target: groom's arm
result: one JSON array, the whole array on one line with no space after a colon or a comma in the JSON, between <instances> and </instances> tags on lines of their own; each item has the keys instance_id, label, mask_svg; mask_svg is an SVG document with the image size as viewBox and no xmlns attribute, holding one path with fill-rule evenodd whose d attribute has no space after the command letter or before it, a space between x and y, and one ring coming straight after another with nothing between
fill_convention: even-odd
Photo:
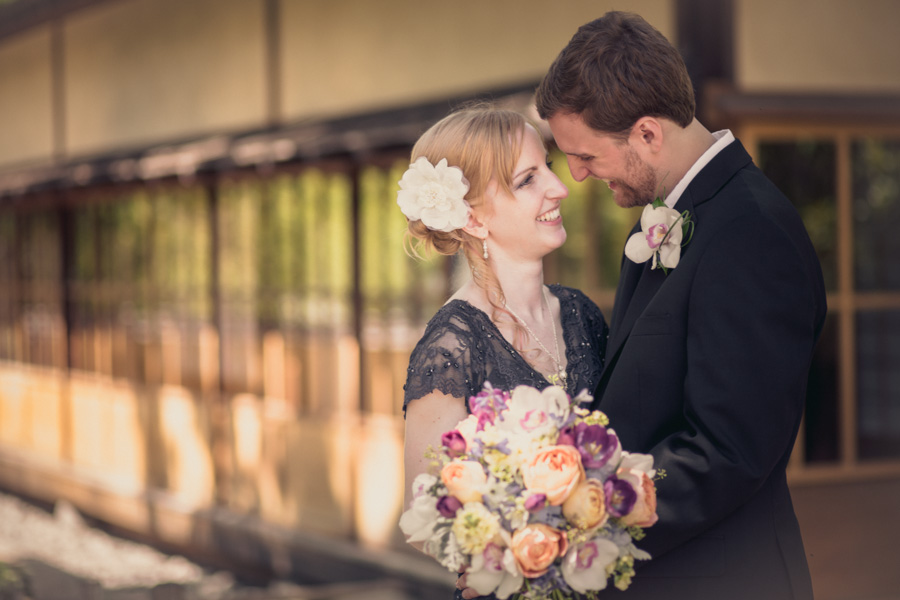
<instances>
[{"instance_id":1,"label":"groom's arm","mask_svg":"<svg viewBox=\"0 0 900 600\"><path fill-rule=\"evenodd\" d=\"M775 468L784 468L795 439L802 413L810 358L820 324L814 281L794 241L781 227L757 213L719 232L705 249L697 268L689 298L686 340L687 368L682 392L683 400L684 429L665 438L651 450L657 468L665 470L666 478L659 483L659 522L649 530L641 546L657 556L689 540L725 518L759 490ZM674 396L661 402L678 402Z\"/></svg>"}]
</instances>

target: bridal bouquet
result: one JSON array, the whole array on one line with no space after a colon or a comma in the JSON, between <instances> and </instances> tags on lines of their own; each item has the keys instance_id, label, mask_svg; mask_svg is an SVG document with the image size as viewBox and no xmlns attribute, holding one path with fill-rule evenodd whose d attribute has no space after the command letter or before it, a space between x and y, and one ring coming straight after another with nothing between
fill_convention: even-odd
<instances>
[{"instance_id":1,"label":"bridal bouquet","mask_svg":"<svg viewBox=\"0 0 900 600\"><path fill-rule=\"evenodd\" d=\"M410 542L423 544L424 550L453 572L467 572L467 585L482 595L493 593L502 600L516 593L529 600L570 597L577 593L592 597L611 580L622 591L630 585L635 559L646 560L651 556L634 545L657 520L653 462L652 456L624 452L604 413L579 407L592 399L586 392L572 400L559 386L549 386L542 391L523 385L507 393L486 385L482 392L469 399L470 415L442 437L442 447L428 450L434 472L421 474L414 480L412 505L401 517L400 526Z\"/></svg>"}]
</instances>

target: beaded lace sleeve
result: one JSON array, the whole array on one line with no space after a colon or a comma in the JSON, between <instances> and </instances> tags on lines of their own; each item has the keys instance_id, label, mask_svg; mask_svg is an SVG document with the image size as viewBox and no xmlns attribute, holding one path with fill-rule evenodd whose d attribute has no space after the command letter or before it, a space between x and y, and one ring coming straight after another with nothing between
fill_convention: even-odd
<instances>
[{"instance_id":1,"label":"beaded lace sleeve","mask_svg":"<svg viewBox=\"0 0 900 600\"><path fill-rule=\"evenodd\" d=\"M479 391L474 385L483 381L483 361L472 360L476 345L473 332L469 324L450 308L444 307L429 323L422 338L411 353L406 382L404 386L404 412L409 402L436 391L455 397L466 399Z\"/></svg>"}]
</instances>

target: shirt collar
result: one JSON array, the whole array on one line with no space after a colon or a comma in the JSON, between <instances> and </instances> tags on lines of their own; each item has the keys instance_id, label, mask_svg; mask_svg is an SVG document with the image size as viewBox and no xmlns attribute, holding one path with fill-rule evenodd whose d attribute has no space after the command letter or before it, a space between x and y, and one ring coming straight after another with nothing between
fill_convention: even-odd
<instances>
[{"instance_id":1,"label":"shirt collar","mask_svg":"<svg viewBox=\"0 0 900 600\"><path fill-rule=\"evenodd\" d=\"M673 208L684 191L693 179L718 153L735 140L733 133L728 129L715 132L712 134L716 141L703 153L666 197L664 201L667 207Z\"/></svg>"}]
</instances>

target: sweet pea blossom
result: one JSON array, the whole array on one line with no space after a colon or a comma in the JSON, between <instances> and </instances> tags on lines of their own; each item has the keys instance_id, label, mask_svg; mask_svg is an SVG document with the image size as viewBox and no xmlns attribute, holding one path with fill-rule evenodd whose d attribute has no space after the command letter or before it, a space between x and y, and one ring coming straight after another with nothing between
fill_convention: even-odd
<instances>
[{"instance_id":1,"label":"sweet pea blossom","mask_svg":"<svg viewBox=\"0 0 900 600\"><path fill-rule=\"evenodd\" d=\"M482 554L477 554L472 557L471 565L467 570L467 585L483 597L493 593L499 600L504 600L521 588L524 578L518 567L512 551L493 543L489 543Z\"/></svg>"},{"instance_id":2,"label":"sweet pea blossom","mask_svg":"<svg viewBox=\"0 0 900 600\"><path fill-rule=\"evenodd\" d=\"M510 400L508 410L501 413L502 421L497 426L504 431L523 431L533 437L538 437L555 433L559 423L564 422L570 414L570 401L564 390L557 386L551 385L540 391L534 388L526 386L519 386L513 390Z\"/></svg>"},{"instance_id":3,"label":"sweet pea blossom","mask_svg":"<svg viewBox=\"0 0 900 600\"><path fill-rule=\"evenodd\" d=\"M656 269L659 264L665 269L676 267L680 260L681 246L683 238L683 217L679 212L664 205L659 206L654 204L645 205L641 218L641 231L632 235L626 243L624 252L629 259L636 263L642 263L652 258L652 269Z\"/></svg>"},{"instance_id":4,"label":"sweet pea blossom","mask_svg":"<svg viewBox=\"0 0 900 600\"><path fill-rule=\"evenodd\" d=\"M538 512L547 506L547 498L546 494L540 493L536 493L529 496L524 503L524 508L531 513Z\"/></svg>"},{"instance_id":5,"label":"sweet pea blossom","mask_svg":"<svg viewBox=\"0 0 900 600\"><path fill-rule=\"evenodd\" d=\"M582 544L570 549L562 561L561 570L566 583L576 592L585 594L591 591L597 591L607 588L607 566L616 561L619 555L619 547L611 541L603 538L595 537Z\"/></svg>"},{"instance_id":6,"label":"sweet pea blossom","mask_svg":"<svg viewBox=\"0 0 900 600\"><path fill-rule=\"evenodd\" d=\"M399 182L400 189L397 195L397 202L404 215L412 221L419 220L429 229L445 232L451 232L464 226L468 223L469 207L464 198L470 187L460 168L449 166L445 157L434 166L423 156L412 163Z\"/></svg>"}]
</instances>

